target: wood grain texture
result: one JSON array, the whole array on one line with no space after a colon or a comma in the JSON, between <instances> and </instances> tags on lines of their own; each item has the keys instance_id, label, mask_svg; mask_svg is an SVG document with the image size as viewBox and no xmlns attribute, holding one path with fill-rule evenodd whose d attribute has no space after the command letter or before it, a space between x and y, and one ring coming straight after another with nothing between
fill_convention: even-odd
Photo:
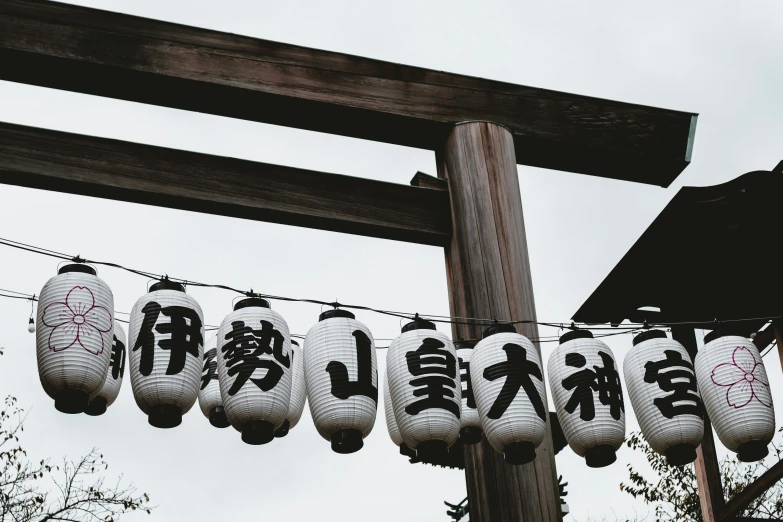
<instances>
[{"instance_id":1,"label":"wood grain texture","mask_svg":"<svg viewBox=\"0 0 783 522\"><path fill-rule=\"evenodd\" d=\"M705 522L720 522L722 513L725 507L725 500L720 475L719 466L711 424L705 411L704 418L704 436L701 444L697 449L697 456L694 466L698 488L703 520ZM672 338L681 343L693 358L697 349L697 343L694 328L685 326L672 327Z\"/></svg>"},{"instance_id":2,"label":"wood grain texture","mask_svg":"<svg viewBox=\"0 0 783 522\"><path fill-rule=\"evenodd\" d=\"M0 4L0 79L115 98L434 150L438 149L455 122L490 120L506 126L512 132L517 163L666 186L690 163L696 119L694 114L528 87L335 53L42 0L3 0Z\"/></svg>"},{"instance_id":3,"label":"wood grain texture","mask_svg":"<svg viewBox=\"0 0 783 522\"><path fill-rule=\"evenodd\" d=\"M448 181L451 201L453 238L446 250L446 263L452 316L490 318L505 321L536 318L513 138L507 129L491 123L467 123L454 127L438 156L439 175ZM479 445L465 447L466 476L471 522L503 521L552 522L561 519L551 431L547 424L547 438L537 450L537 457L532 463L522 466L511 466L505 463L502 454L494 451L485 439ZM452 327L454 340L481 338L483 327L457 324ZM529 337L538 338L537 325L520 325L517 331Z\"/></svg>"},{"instance_id":4,"label":"wood grain texture","mask_svg":"<svg viewBox=\"0 0 783 522\"><path fill-rule=\"evenodd\" d=\"M0 183L36 188L290 225L440 246L447 245L450 235L450 210L447 190L417 187L177 150L8 124L0 122Z\"/></svg>"}]
</instances>

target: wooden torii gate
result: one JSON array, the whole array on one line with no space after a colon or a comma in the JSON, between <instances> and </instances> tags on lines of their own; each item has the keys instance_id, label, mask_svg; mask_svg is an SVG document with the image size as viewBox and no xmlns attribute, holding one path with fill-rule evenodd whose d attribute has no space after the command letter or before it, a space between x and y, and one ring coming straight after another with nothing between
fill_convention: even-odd
<instances>
[{"instance_id":1,"label":"wooden torii gate","mask_svg":"<svg viewBox=\"0 0 783 522\"><path fill-rule=\"evenodd\" d=\"M517 163L667 187L690 162L696 122L694 114L611 101L440 72L42 0L3 0L0 4L0 79L28 84L427 149L435 151L439 179L420 175L408 186L0 123L0 182L10 184L438 246L445 248L452 316L495 318L502 321L536 318L517 171ZM561 519L551 435L547 436L533 464L511 467L485 442L465 449L466 477L472 521L555 521ZM453 338L479 338L478 326L456 325ZM538 338L536 325L524 325L521 333Z\"/></svg>"}]
</instances>

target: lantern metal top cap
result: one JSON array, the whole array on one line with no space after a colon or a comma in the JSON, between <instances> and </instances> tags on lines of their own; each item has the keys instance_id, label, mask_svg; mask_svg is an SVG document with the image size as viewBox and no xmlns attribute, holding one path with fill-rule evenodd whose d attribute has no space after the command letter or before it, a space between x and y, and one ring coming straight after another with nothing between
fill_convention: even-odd
<instances>
[{"instance_id":1,"label":"lantern metal top cap","mask_svg":"<svg viewBox=\"0 0 783 522\"><path fill-rule=\"evenodd\" d=\"M71 273L84 273L92 275L97 275L96 269L91 266L81 263L73 263L62 266L58 270L58 274Z\"/></svg>"},{"instance_id":2,"label":"lantern metal top cap","mask_svg":"<svg viewBox=\"0 0 783 522\"><path fill-rule=\"evenodd\" d=\"M291 339L291 344L295 344L295 345L299 346L299 342L293 339Z\"/></svg>"},{"instance_id":3,"label":"lantern metal top cap","mask_svg":"<svg viewBox=\"0 0 783 522\"><path fill-rule=\"evenodd\" d=\"M482 338L486 338L496 334L503 333L517 333L515 327L511 324L507 324L497 323L484 330Z\"/></svg>"},{"instance_id":4,"label":"lantern metal top cap","mask_svg":"<svg viewBox=\"0 0 783 522\"><path fill-rule=\"evenodd\" d=\"M172 290L182 292L184 293L185 291L184 285L180 283L174 282L168 279L169 278L165 278L155 283L151 286L149 291L152 292L162 290Z\"/></svg>"},{"instance_id":5,"label":"lantern metal top cap","mask_svg":"<svg viewBox=\"0 0 783 522\"><path fill-rule=\"evenodd\" d=\"M351 312L346 310L340 309L334 309L323 312L319 315L319 322L327 319L338 318L344 318L355 319L355 315Z\"/></svg>"},{"instance_id":6,"label":"lantern metal top cap","mask_svg":"<svg viewBox=\"0 0 783 522\"><path fill-rule=\"evenodd\" d=\"M421 318L417 316L413 320L402 327L401 332L402 333L415 330L437 330L436 325L432 322Z\"/></svg>"},{"instance_id":7,"label":"lantern metal top cap","mask_svg":"<svg viewBox=\"0 0 783 522\"><path fill-rule=\"evenodd\" d=\"M454 345L456 349L473 349L477 343L475 342L477 341L467 340L466 340L455 341Z\"/></svg>"},{"instance_id":8,"label":"lantern metal top cap","mask_svg":"<svg viewBox=\"0 0 783 522\"><path fill-rule=\"evenodd\" d=\"M263 298L257 297L249 297L242 299L235 304L233 308L234 311L244 308L257 307L267 308L271 308L269 301Z\"/></svg>"},{"instance_id":9,"label":"lantern metal top cap","mask_svg":"<svg viewBox=\"0 0 783 522\"><path fill-rule=\"evenodd\" d=\"M591 339L594 337L591 331L584 329L576 329L568 332L561 336L559 340L560 344L576 339Z\"/></svg>"},{"instance_id":10,"label":"lantern metal top cap","mask_svg":"<svg viewBox=\"0 0 783 522\"><path fill-rule=\"evenodd\" d=\"M705 335L704 339L704 343L707 344L715 340L723 337L732 335L741 337L746 338L742 331L736 331L728 326L721 326L721 327L712 331Z\"/></svg>"},{"instance_id":11,"label":"lantern metal top cap","mask_svg":"<svg viewBox=\"0 0 783 522\"><path fill-rule=\"evenodd\" d=\"M661 330L656 330L654 329L645 331L637 335L633 339L633 347L641 343L651 339L664 338L668 338L665 332Z\"/></svg>"}]
</instances>

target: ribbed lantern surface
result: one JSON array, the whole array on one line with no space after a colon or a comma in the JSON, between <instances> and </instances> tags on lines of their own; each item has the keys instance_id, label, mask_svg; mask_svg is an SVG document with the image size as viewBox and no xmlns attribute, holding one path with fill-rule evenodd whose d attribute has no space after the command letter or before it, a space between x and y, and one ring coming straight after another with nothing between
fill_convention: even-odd
<instances>
[{"instance_id":1,"label":"ribbed lantern surface","mask_svg":"<svg viewBox=\"0 0 783 522\"><path fill-rule=\"evenodd\" d=\"M391 399L395 417L400 434L406 446L418 452L444 455L459 436L461 411L461 388L456 350L450 339L444 334L436 330L433 322L417 319L403 327L402 332L390 345L387 354L387 366Z\"/></svg>"},{"instance_id":2,"label":"ribbed lantern surface","mask_svg":"<svg viewBox=\"0 0 783 522\"><path fill-rule=\"evenodd\" d=\"M85 412L89 415L94 416L102 415L106 411L107 407L112 405L118 396L121 386L126 364L126 350L127 340L125 332L116 319L115 319L112 345L111 358L107 377L99 392L93 394L90 399L90 402Z\"/></svg>"},{"instance_id":3,"label":"ribbed lantern surface","mask_svg":"<svg viewBox=\"0 0 783 522\"><path fill-rule=\"evenodd\" d=\"M668 338L663 331L651 330L634 337L633 346L624 359L623 368L628 396L644 437L654 451L664 455L669 463L678 466L693 462L696 457L696 448L700 445L704 433L703 408L691 359L686 349L678 342Z\"/></svg>"},{"instance_id":4,"label":"ribbed lantern surface","mask_svg":"<svg viewBox=\"0 0 783 522\"><path fill-rule=\"evenodd\" d=\"M481 429L481 422L479 417L472 386L470 378L470 360L475 343L471 341L459 341L454 343L458 359L462 389L461 394L461 419L460 440L465 444L475 444L481 441L482 434Z\"/></svg>"},{"instance_id":5,"label":"ribbed lantern surface","mask_svg":"<svg viewBox=\"0 0 783 522\"><path fill-rule=\"evenodd\" d=\"M322 313L317 324L308 331L304 344L304 366L308 399L312 416L316 427L321 436L330 441L332 449L338 453L351 453L359 450L363 445L363 439L369 435L375 423L378 395L378 374L374 340L368 328L347 311L337 309Z\"/></svg>"},{"instance_id":6,"label":"ribbed lantern surface","mask_svg":"<svg viewBox=\"0 0 783 522\"><path fill-rule=\"evenodd\" d=\"M711 423L724 446L737 453L741 461L750 462L760 460L768 454L767 444L772 440L775 432L775 418L769 382L763 361L756 346L748 339L734 335L724 335L717 330L705 336L706 345L697 353L695 363L696 377L703 402Z\"/></svg>"},{"instance_id":7,"label":"ribbed lantern surface","mask_svg":"<svg viewBox=\"0 0 783 522\"><path fill-rule=\"evenodd\" d=\"M292 354L289 329L285 320L276 312L272 310L266 300L254 296L238 302L222 322L218 331L217 352L218 372L221 394L227 418L233 427L241 432L243 442L255 445L269 443L274 437L274 430L283 426L288 412L292 383Z\"/></svg>"},{"instance_id":8,"label":"ribbed lantern surface","mask_svg":"<svg viewBox=\"0 0 783 522\"><path fill-rule=\"evenodd\" d=\"M307 396L304 368L303 354L302 349L297 341L291 339L291 344L292 386L288 412L285 420L282 426L275 431L275 437L284 437L292 429L297 425L302 415Z\"/></svg>"},{"instance_id":9,"label":"ribbed lantern surface","mask_svg":"<svg viewBox=\"0 0 783 522\"><path fill-rule=\"evenodd\" d=\"M71 264L62 267L55 276L46 283L40 293L37 314L38 327L36 333L37 359L40 379L46 393L55 400L55 408L65 413L80 413L86 410L91 395L100 391L107 376L111 360L113 333L113 295L108 286L97 276L94 269L86 265Z\"/></svg>"},{"instance_id":10,"label":"ribbed lantern surface","mask_svg":"<svg viewBox=\"0 0 783 522\"><path fill-rule=\"evenodd\" d=\"M541 362L538 350L527 338L515 332L512 325L496 325L485 331L484 337L474 348L470 361L471 383L483 431L487 439L496 451L503 452L507 463L516 465L532 461L535 457L535 450L544 439L547 419L546 394Z\"/></svg>"},{"instance_id":11,"label":"ribbed lantern surface","mask_svg":"<svg viewBox=\"0 0 783 522\"><path fill-rule=\"evenodd\" d=\"M128 367L135 399L138 406L148 417L148 421L153 427L170 428L180 425L183 414L187 413L197 400L203 366L204 334L202 310L194 298L186 294L183 285L164 280L153 285L148 293L141 297L132 308L129 324Z\"/></svg>"},{"instance_id":12,"label":"ribbed lantern surface","mask_svg":"<svg viewBox=\"0 0 783 522\"><path fill-rule=\"evenodd\" d=\"M400 446L403 444L403 440L399 430L395 416L391 398L388 375L388 370L384 374L384 384L383 395L385 416L388 432L391 439L395 445Z\"/></svg>"},{"instance_id":13,"label":"ribbed lantern surface","mask_svg":"<svg viewBox=\"0 0 783 522\"><path fill-rule=\"evenodd\" d=\"M198 400L200 408L204 416L208 418L211 425L218 428L227 428L230 424L226 416L224 408L218 380L217 359L217 337L215 334L212 338L205 342L203 363L200 386L198 394Z\"/></svg>"},{"instance_id":14,"label":"ribbed lantern surface","mask_svg":"<svg viewBox=\"0 0 783 522\"><path fill-rule=\"evenodd\" d=\"M548 376L559 421L568 444L577 455L584 456L589 467L604 467L616 461L616 450L620 448L625 438L625 409L618 367L611 349L604 342L593 338L592 333L586 330L575 330L560 337L560 344L551 354L548 364Z\"/></svg>"}]
</instances>

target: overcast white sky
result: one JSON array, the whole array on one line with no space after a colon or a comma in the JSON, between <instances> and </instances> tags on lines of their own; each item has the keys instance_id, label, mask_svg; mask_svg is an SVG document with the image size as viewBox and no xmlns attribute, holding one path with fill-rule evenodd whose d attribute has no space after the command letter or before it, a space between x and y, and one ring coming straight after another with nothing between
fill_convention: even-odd
<instances>
[{"instance_id":1,"label":"overcast white sky","mask_svg":"<svg viewBox=\"0 0 783 522\"><path fill-rule=\"evenodd\" d=\"M682 185L713 185L755 169L770 169L783 158L783 2L656 2L646 9L628 2L477 2L400 0L381 4L347 0L267 2L240 0L82 0L74 3L263 38L516 83L700 113L692 163L669 189L520 166L519 170L539 319L561 323L570 317ZM466 495L462 472L408 464L388 438L382 412L363 450L350 456L335 455L315 431L308 412L288 437L258 448L244 445L235 431L213 429L195 406L178 429L152 429L135 404L127 381L117 401L103 417L67 416L56 412L38 382L33 337L25 331L30 307L22 301L0 299L0 347L0 394L13 393L30 412L23 440L33 457L77 456L99 445L114 471L134 480L160 506L151 519L170 522L220 520L446 521L444 500L459 501ZM0 185L0 236L62 251L199 281L217 282L274 294L349 302L412 312L449 314L442 249L81 197ZM432 152L0 82L0 121L16 123L404 183L418 170L436 173ZM570 484L568 501L578 520L612 510L618 515L644 513L646 508L618 490L632 456L626 447L612 467L591 471L567 448L557 458L558 470ZM55 271L57 261L0 247L0 288L36 293ZM128 311L147 286L143 278L105 267L98 273L113 289L117 310ZM210 324L217 325L230 310L232 294L218 290L191 289ZM317 320L318 306L274 303L294 333L304 333ZM394 318L359 312L377 339L397 336L400 324ZM779 417L783 420L783 378L776 353L766 357ZM630 337L620 335L609 343L620 361L630 348ZM385 352L379 352L380 370L385 368ZM554 346L543 345L544 362Z\"/></svg>"}]
</instances>

